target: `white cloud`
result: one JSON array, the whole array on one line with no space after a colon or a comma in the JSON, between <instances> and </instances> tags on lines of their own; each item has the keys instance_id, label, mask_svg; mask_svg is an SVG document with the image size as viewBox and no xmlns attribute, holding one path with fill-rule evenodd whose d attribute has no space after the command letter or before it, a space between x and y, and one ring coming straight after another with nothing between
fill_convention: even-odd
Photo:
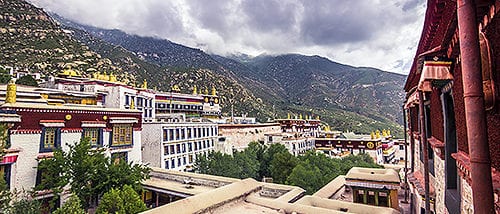
<instances>
[{"instance_id":1,"label":"white cloud","mask_svg":"<svg viewBox=\"0 0 500 214\"><path fill-rule=\"evenodd\" d=\"M202 49L212 53L224 55L236 53L243 53L254 55L265 53L271 54L296 53L325 56L334 61L355 66L367 66L400 73L408 73L413 59L423 23L426 3L422 0L348 0L214 0L104 0L68 0L64 1L50 0L30 0L36 5L77 22L103 28L118 29L134 34L164 38L185 45Z\"/></svg>"}]
</instances>

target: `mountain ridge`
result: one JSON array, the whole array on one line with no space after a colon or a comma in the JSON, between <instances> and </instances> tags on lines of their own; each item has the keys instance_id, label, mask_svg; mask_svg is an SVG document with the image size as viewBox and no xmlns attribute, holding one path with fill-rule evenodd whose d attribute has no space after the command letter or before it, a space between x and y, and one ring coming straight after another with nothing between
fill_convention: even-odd
<instances>
[{"instance_id":1,"label":"mountain ridge","mask_svg":"<svg viewBox=\"0 0 500 214\"><path fill-rule=\"evenodd\" d=\"M32 25L37 29L41 29L49 23L48 28L57 32L52 43L42 47L49 51L59 48L71 52L71 61L62 56L35 52L34 60L21 58L19 65L51 75L62 69L66 63L71 63L75 60L87 63L76 67L87 77L89 68L101 71L116 72L132 84L137 84L146 79L160 90L168 91L174 84L178 84L188 94L194 86L205 89L216 87L221 97L223 110L226 114L233 105L237 115L247 113L265 122L267 118L286 117L287 113L319 116L335 128L341 130L350 130L362 133L368 133L376 129L390 129L396 134L401 132L400 104L403 98L400 87L404 81L404 76L372 68L356 67L335 62L319 55L307 56L297 54L248 56L244 55L226 57L208 54L199 49L188 47L165 39L125 34L122 30L108 30L77 24L51 14L58 22L54 22L50 16L43 22L32 23L28 21L19 22L19 28L23 29ZM25 1L15 0L9 7L23 16L32 13L46 15L41 9L26 5ZM1 49L0 53L11 56L22 56L26 46L20 44L17 49ZM33 35L18 36L27 43L44 39ZM33 65L41 61L56 64L47 69L39 69ZM1 64L16 63L11 60L1 60ZM10 17L10 12L5 10L0 18L4 19L5 14ZM13 41L5 37L2 41L6 44ZM10 26L5 20L0 27Z\"/></svg>"}]
</instances>

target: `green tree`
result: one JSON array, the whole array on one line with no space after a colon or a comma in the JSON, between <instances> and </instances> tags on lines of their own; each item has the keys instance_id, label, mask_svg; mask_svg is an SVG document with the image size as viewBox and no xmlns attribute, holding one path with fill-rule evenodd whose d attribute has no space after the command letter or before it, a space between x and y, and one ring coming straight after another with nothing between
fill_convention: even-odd
<instances>
[{"instance_id":1,"label":"green tree","mask_svg":"<svg viewBox=\"0 0 500 214\"><path fill-rule=\"evenodd\" d=\"M274 155L278 153L285 153L283 152L289 153L287 148L284 145L280 144L272 144L268 147L266 147L264 152L261 159L260 157L259 159L261 163L261 176L264 177L271 177L272 173L270 168L271 164L271 162L274 158Z\"/></svg>"},{"instance_id":2,"label":"green tree","mask_svg":"<svg viewBox=\"0 0 500 214\"><path fill-rule=\"evenodd\" d=\"M146 166L135 164L129 164L122 161L116 163L111 161L104 153L104 149L92 149L88 139L82 139L80 142L69 146L69 151L66 153L60 150L55 151L53 158L44 160L39 164L39 168L44 174L41 184L36 188L41 189L51 189L59 193L68 183L71 187L71 192L77 196L81 201L84 208L87 209L96 205L97 199L112 188L118 188L126 184L131 186L137 190L141 190L140 182L148 177L150 169Z\"/></svg>"},{"instance_id":3,"label":"green tree","mask_svg":"<svg viewBox=\"0 0 500 214\"><path fill-rule=\"evenodd\" d=\"M274 154L273 159L270 161L269 168L270 173L273 179L273 182L278 183L285 184L286 180L290 174L291 174L293 169L296 167L299 162L299 160L294 156L287 151L281 151L281 152Z\"/></svg>"},{"instance_id":4,"label":"green tree","mask_svg":"<svg viewBox=\"0 0 500 214\"><path fill-rule=\"evenodd\" d=\"M291 175L287 178L287 182L291 185L295 185L305 189L307 194L311 194L315 192L323 186L322 174L319 168L315 166L310 166L304 163L300 163L293 169Z\"/></svg>"},{"instance_id":5,"label":"green tree","mask_svg":"<svg viewBox=\"0 0 500 214\"><path fill-rule=\"evenodd\" d=\"M39 86L37 81L30 75L27 75L23 76L16 80L16 84L18 84L22 85L38 87Z\"/></svg>"},{"instance_id":6,"label":"green tree","mask_svg":"<svg viewBox=\"0 0 500 214\"><path fill-rule=\"evenodd\" d=\"M8 213L11 214L41 214L41 205L39 201L25 198L21 198L20 200L14 201L10 208Z\"/></svg>"},{"instance_id":7,"label":"green tree","mask_svg":"<svg viewBox=\"0 0 500 214\"><path fill-rule=\"evenodd\" d=\"M140 197L137 193L132 187L128 185L124 185L122 189L118 189L112 188L104 194L98 207L96 213L100 214L101 213L112 213L129 214L133 214L141 212L147 210L146 206L143 202Z\"/></svg>"},{"instance_id":8,"label":"green tree","mask_svg":"<svg viewBox=\"0 0 500 214\"><path fill-rule=\"evenodd\" d=\"M72 195L63 205L63 206L54 211L54 213L52 214L85 214L85 210L82 208L80 199L75 195Z\"/></svg>"},{"instance_id":9,"label":"green tree","mask_svg":"<svg viewBox=\"0 0 500 214\"><path fill-rule=\"evenodd\" d=\"M243 151L234 153L234 161L236 165L237 169L237 177L242 179L247 178L251 178L258 179L258 172L260 168L260 164L258 160L257 159L256 153L250 150L245 150Z\"/></svg>"},{"instance_id":10,"label":"green tree","mask_svg":"<svg viewBox=\"0 0 500 214\"><path fill-rule=\"evenodd\" d=\"M5 84L6 84L11 80L11 76L8 71L8 70L1 66L0 67L0 83Z\"/></svg>"}]
</instances>

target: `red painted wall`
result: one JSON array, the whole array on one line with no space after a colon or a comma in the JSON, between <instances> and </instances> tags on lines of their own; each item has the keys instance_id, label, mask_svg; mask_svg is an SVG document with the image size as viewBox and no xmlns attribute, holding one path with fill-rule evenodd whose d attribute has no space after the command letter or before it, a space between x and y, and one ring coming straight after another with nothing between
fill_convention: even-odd
<instances>
[{"instance_id":1,"label":"red painted wall","mask_svg":"<svg viewBox=\"0 0 500 214\"><path fill-rule=\"evenodd\" d=\"M434 89L431 94L430 100L430 104L431 108L430 109L431 121L432 125L431 130L432 136L442 142L444 142L444 132L442 106L440 98L440 90L438 89L439 90Z\"/></svg>"},{"instance_id":2,"label":"red painted wall","mask_svg":"<svg viewBox=\"0 0 500 214\"><path fill-rule=\"evenodd\" d=\"M14 108L13 108L11 110L16 110L17 114L21 116L21 122L16 124L12 129L34 129L39 130L42 128L40 124L40 120L60 120L65 121L65 128L71 129L72 128L81 128L81 121L107 121L107 128L113 128L109 122L111 117L131 117L136 118L140 121L132 126L135 128L141 128L141 112L134 113L120 112L89 111L61 110L48 110L54 112L45 112L44 113L45 109ZM71 115L71 120L66 120L65 117L67 114ZM103 120L103 116L107 116L107 120Z\"/></svg>"}]
</instances>

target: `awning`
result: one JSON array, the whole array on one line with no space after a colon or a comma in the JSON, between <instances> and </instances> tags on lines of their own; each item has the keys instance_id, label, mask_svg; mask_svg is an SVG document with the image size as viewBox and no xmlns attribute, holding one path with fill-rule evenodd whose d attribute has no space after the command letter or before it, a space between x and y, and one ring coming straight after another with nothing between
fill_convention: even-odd
<instances>
[{"instance_id":1,"label":"awning","mask_svg":"<svg viewBox=\"0 0 500 214\"><path fill-rule=\"evenodd\" d=\"M446 61L424 61L424 66L423 66L418 86L418 90L425 91L432 91L432 82L435 80L450 80L454 79L450 72L450 67L452 62Z\"/></svg>"},{"instance_id":2,"label":"awning","mask_svg":"<svg viewBox=\"0 0 500 214\"><path fill-rule=\"evenodd\" d=\"M418 104L419 100L419 93L416 91L414 91L409 97L405 104L404 108L406 109L410 109L408 108L415 106L413 105Z\"/></svg>"}]
</instances>

